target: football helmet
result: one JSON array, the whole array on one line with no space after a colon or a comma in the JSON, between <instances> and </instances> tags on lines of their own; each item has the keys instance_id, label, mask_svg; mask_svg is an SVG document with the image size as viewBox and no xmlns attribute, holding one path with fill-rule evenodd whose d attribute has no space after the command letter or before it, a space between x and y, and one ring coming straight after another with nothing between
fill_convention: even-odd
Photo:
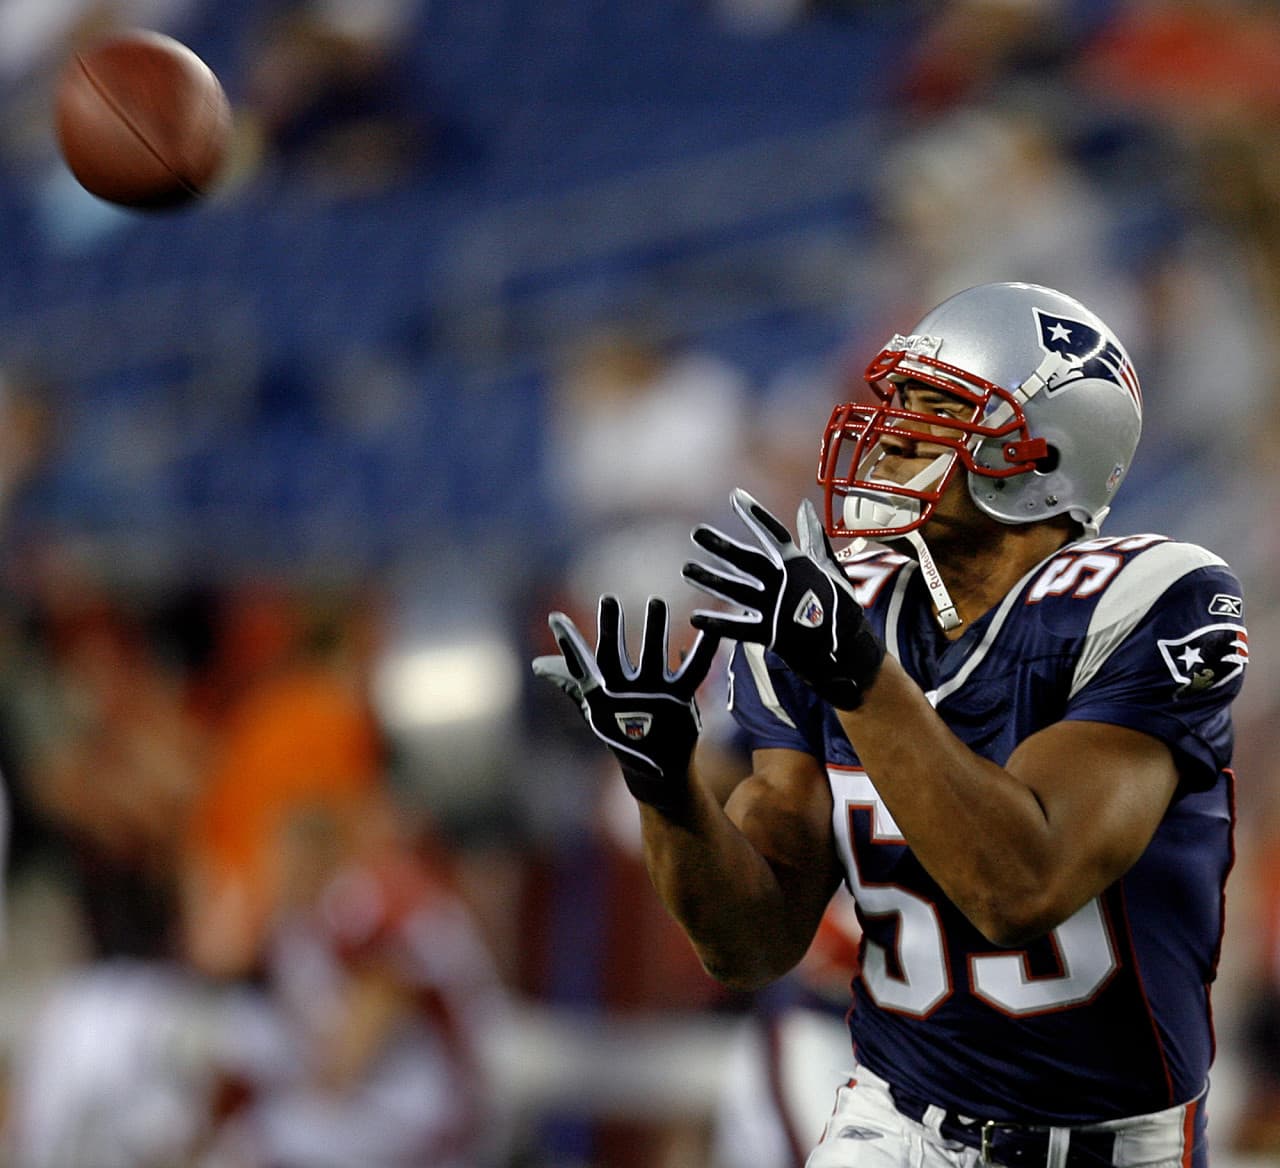
<instances>
[{"instance_id":1,"label":"football helmet","mask_svg":"<svg viewBox=\"0 0 1280 1168\"><path fill-rule=\"evenodd\" d=\"M895 335L869 366L864 376L879 400L873 404L841 403L833 411L822 442L817 480L825 495L825 525L832 537L895 538L924 526L954 476L963 469L972 499L981 510L1000 522L1021 525L1066 513L1089 535L1096 534L1130 465L1141 429L1142 401L1138 379L1123 345L1103 321L1073 298L1049 288L1025 283L992 283L960 291L927 314L908 335ZM941 452L908 483L893 482L876 472L886 454L921 442ZM932 414L910 409L902 389L909 382L943 392L969 408Z\"/></svg>"}]
</instances>

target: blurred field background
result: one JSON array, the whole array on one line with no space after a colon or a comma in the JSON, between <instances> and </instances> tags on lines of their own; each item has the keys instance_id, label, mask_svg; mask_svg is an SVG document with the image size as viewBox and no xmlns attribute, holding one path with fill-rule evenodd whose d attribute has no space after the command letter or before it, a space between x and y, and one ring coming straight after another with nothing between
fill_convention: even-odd
<instances>
[{"instance_id":1,"label":"blurred field background","mask_svg":"<svg viewBox=\"0 0 1280 1168\"><path fill-rule=\"evenodd\" d=\"M991 278L1049 282L1085 300L1126 339L1144 383L1147 433L1107 531L1158 531L1211 546L1244 578L1255 654L1239 715L1239 853L1216 1003L1220 1054L1211 1114L1218 1165L1280 1159L1280 773L1276 760L1277 486L1272 442L1280 433L1280 11L1248 0L645 0L0 0L0 759L11 802L7 952L0 973L4 1163L15 1168L686 1168L747 1168L717 1142L728 1051L761 1005L713 986L657 906L638 859L634 807L563 697L534 689L527 659L551 648L543 617L556 606L589 620L600 589L690 603L678 576L691 521L722 519L735 484L787 515L812 486L818 441L832 403L857 395L861 367L887 337L951 291ZM236 110L236 150L224 187L194 212L144 217L101 204L78 188L53 151L48 89L70 46L125 25L156 28L184 40L219 73Z\"/></svg>"}]
</instances>

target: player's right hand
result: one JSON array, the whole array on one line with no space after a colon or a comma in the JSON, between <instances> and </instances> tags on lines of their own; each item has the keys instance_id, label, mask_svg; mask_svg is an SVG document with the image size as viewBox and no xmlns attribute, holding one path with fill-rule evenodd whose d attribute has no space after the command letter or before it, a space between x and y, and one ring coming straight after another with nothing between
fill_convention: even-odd
<instances>
[{"instance_id":1,"label":"player's right hand","mask_svg":"<svg viewBox=\"0 0 1280 1168\"><path fill-rule=\"evenodd\" d=\"M562 612L551 612L548 622L561 654L540 656L531 663L534 673L558 686L577 703L589 727L617 758L632 796L665 812L677 811L687 797L689 764L701 726L694 694L708 673L720 641L718 634L702 632L674 673L668 663L669 616L665 601L653 596L648 601L638 666L633 666L626 648L622 607L616 596L604 595L599 599L597 648L593 652L571 619Z\"/></svg>"}]
</instances>

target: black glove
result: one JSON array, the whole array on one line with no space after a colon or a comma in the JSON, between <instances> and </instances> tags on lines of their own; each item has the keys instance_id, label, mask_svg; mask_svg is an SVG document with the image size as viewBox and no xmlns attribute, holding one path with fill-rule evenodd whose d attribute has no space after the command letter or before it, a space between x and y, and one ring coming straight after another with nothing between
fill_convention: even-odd
<instances>
[{"instance_id":1,"label":"black glove","mask_svg":"<svg viewBox=\"0 0 1280 1168\"><path fill-rule=\"evenodd\" d=\"M668 667L669 618L665 601L652 596L648 602L638 668L632 666L625 643L623 614L618 598L605 594L599 599L597 648L593 654L571 619L561 612L550 613L548 622L562 654L537 657L532 664L534 673L556 684L578 703L591 730L607 745L619 761L628 788L636 799L668 812L678 809L686 798L689 763L701 726L694 694L709 671L720 640L718 633L700 633L693 647L674 674Z\"/></svg>"},{"instance_id":2,"label":"black glove","mask_svg":"<svg viewBox=\"0 0 1280 1168\"><path fill-rule=\"evenodd\" d=\"M693 530L693 541L721 561L715 568L695 562L685 564L682 575L696 587L748 610L740 615L704 610L695 611L691 619L694 627L733 639L761 644L773 651L822 698L838 709L855 709L878 673L885 651L855 598L853 586L836 561L816 511L809 499L802 502L797 515L798 545L784 526L748 493L738 488L731 496L732 507L756 537L761 551L738 542L703 524Z\"/></svg>"}]
</instances>

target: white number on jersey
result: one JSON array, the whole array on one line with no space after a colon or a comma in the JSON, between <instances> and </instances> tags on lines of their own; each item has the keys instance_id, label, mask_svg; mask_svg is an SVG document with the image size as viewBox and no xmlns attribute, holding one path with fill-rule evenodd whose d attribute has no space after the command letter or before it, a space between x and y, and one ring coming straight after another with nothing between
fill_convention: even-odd
<instances>
[{"instance_id":1,"label":"white number on jersey","mask_svg":"<svg viewBox=\"0 0 1280 1168\"><path fill-rule=\"evenodd\" d=\"M861 811L870 815L871 834L868 847L905 843L904 838L866 773L860 769L831 767L829 772L835 799L837 840L851 890L863 914L898 916L894 961L886 949L867 937L862 972L867 990L880 1006L923 1018L954 992L946 958L946 944L936 906L928 899L897 884L869 881L860 866L852 822L852 812ZM1025 950L972 957L968 967L969 989L976 996L1005 1013L1022 1016L1044 1013L1086 1003L1099 992L1117 968L1114 946L1096 897L1050 933L1062 973L1049 976L1032 975Z\"/></svg>"},{"instance_id":2,"label":"white number on jersey","mask_svg":"<svg viewBox=\"0 0 1280 1168\"><path fill-rule=\"evenodd\" d=\"M1063 554L1052 559L1033 583L1027 595L1027 603L1036 604L1047 597L1070 593L1077 598L1086 598L1100 592L1124 564L1122 553L1141 550L1157 543L1167 542L1167 538L1159 535L1136 535L1120 537L1103 537L1070 545Z\"/></svg>"}]
</instances>

